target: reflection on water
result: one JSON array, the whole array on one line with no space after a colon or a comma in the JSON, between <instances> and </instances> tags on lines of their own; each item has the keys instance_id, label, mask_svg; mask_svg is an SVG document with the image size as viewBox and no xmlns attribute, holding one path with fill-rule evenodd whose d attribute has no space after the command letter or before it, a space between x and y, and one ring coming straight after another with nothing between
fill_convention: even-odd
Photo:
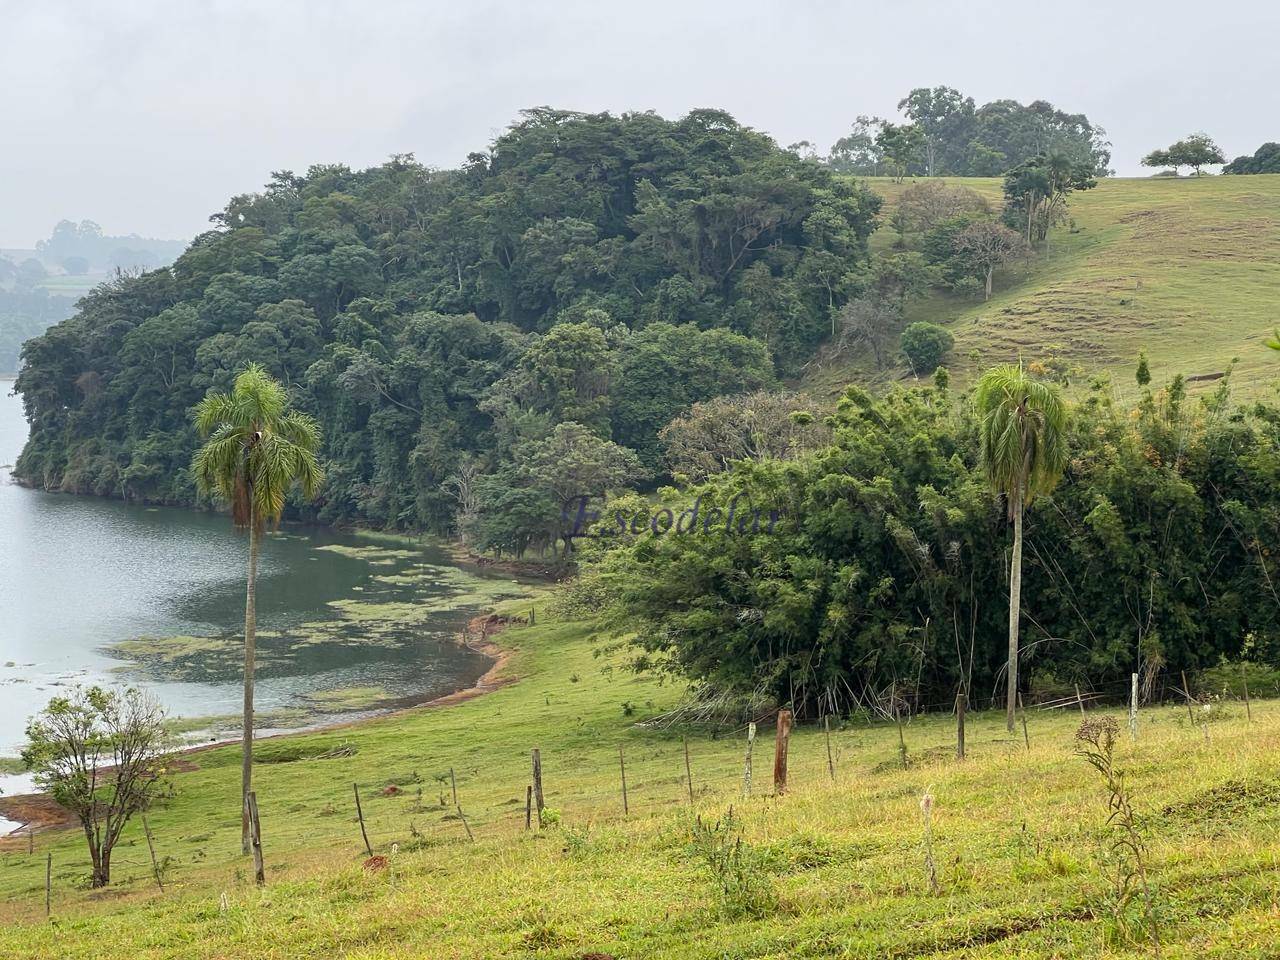
<instances>
[{"instance_id":1,"label":"reflection on water","mask_svg":"<svg viewBox=\"0 0 1280 960\"><path fill-rule=\"evenodd\" d=\"M26 490L10 482L7 469L0 469L0 757L17 753L26 719L73 682L137 682L153 691L176 717L235 715L240 708L240 683L246 542L222 516ZM328 714L368 708L389 700L437 696L472 683L486 667L486 659L453 641L477 603L503 592L519 592L513 584L482 579L455 568L434 546L388 547L328 531L288 529L264 541L258 597L261 664L255 695L263 726L297 726ZM0 467L14 463L27 428L9 381L0 381Z\"/></svg>"}]
</instances>

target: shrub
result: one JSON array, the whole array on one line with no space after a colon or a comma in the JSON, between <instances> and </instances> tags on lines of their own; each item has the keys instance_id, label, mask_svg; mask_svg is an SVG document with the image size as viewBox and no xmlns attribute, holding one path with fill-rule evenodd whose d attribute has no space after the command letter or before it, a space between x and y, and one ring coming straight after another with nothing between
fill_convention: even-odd
<instances>
[{"instance_id":1,"label":"shrub","mask_svg":"<svg viewBox=\"0 0 1280 960\"><path fill-rule=\"evenodd\" d=\"M931 373L942 361L954 346L954 338L949 331L938 325L926 322L914 322L906 327L901 335L900 346L916 374Z\"/></svg>"}]
</instances>

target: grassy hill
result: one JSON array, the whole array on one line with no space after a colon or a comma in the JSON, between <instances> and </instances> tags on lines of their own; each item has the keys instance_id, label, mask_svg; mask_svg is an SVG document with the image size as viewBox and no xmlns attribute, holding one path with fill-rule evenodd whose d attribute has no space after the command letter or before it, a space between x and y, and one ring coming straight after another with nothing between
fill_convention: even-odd
<instances>
[{"instance_id":1,"label":"grassy hill","mask_svg":"<svg viewBox=\"0 0 1280 960\"><path fill-rule=\"evenodd\" d=\"M1146 349L1156 383L1179 373L1191 376L1222 372L1235 357L1239 359L1232 382L1247 390L1258 390L1280 372L1279 359L1261 344L1280 319L1280 175L1255 176L1100 180L1095 189L1071 197L1068 223L1053 231L1049 252L1038 251L1030 261L997 275L995 293L988 304L939 295L908 306L906 321L928 320L949 326L957 340L950 368L964 380L982 366L1018 358L1058 357L1088 373L1109 369L1119 384L1128 385L1139 349ZM863 358L845 357L821 363L809 373L805 386L818 392L835 392L850 380L876 377ZM999 204L1001 181L966 179L959 182ZM907 184L877 179L871 185L886 198L886 213ZM886 227L874 238L882 249L894 241L893 233Z\"/></svg>"},{"instance_id":2,"label":"grassy hill","mask_svg":"<svg viewBox=\"0 0 1280 960\"><path fill-rule=\"evenodd\" d=\"M262 814L268 885L258 890L239 850L236 749L203 751L173 777L176 793L148 815L168 882L157 892L140 826L132 823L116 858L117 883L102 892L85 891L84 841L75 830L37 834L34 854L13 841L0 856L0 957L17 958L454 958L1150 957L1154 949L1141 932L1144 899L1115 916L1105 854L1108 791L1075 752L1076 711L1030 711L1024 736L1007 737L1001 715L970 715L967 760L954 760L954 721L944 714L909 721L902 732L909 764L903 769L895 725L857 719L831 731L831 770L822 729L801 726L792 739L790 792L771 797L772 733L760 731L752 797L741 797L744 734L636 725L675 704L681 690L625 672L584 623L558 621L540 604L536 626L516 625L498 636L512 654L505 671L520 680L470 702L262 744L256 783ZM1280 702L1254 702L1251 723L1238 702L1220 702L1191 721L1182 706L1142 710L1136 742L1122 732L1117 754L1139 813L1163 957L1270 957L1280 919ZM529 749L541 748L549 809L547 830L524 830ZM355 815L352 782L358 783L371 844L388 865L370 871ZM937 887L929 878L921 800L932 796L932 850ZM53 919L43 918L45 852L53 852ZM622 816L618 747L626 754L629 815ZM465 825L452 805L451 768ZM685 736L693 786L685 779Z\"/></svg>"}]
</instances>

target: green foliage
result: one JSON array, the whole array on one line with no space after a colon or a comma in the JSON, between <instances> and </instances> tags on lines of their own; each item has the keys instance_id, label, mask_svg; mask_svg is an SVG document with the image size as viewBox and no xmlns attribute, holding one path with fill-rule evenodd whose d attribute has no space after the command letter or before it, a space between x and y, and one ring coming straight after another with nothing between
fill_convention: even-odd
<instances>
[{"instance_id":1,"label":"green foliage","mask_svg":"<svg viewBox=\"0 0 1280 960\"><path fill-rule=\"evenodd\" d=\"M162 791L166 742L163 710L154 699L133 687L121 690L90 687L77 689L69 696L53 697L43 711L29 721L26 730L27 742L21 760L34 772L36 783L79 821L88 843L92 868L91 884L96 888L110 882L112 852L130 818Z\"/></svg>"},{"instance_id":2,"label":"green foliage","mask_svg":"<svg viewBox=\"0 0 1280 960\"><path fill-rule=\"evenodd\" d=\"M231 394L210 394L196 406L193 416L197 431L205 441L192 460L192 473L201 492L217 495L231 505L233 521L239 526L260 528L281 518L289 491L296 485L307 499L313 497L324 478L316 456L321 441L317 423L308 415L289 409L286 391L262 367L252 364L236 378Z\"/></svg>"},{"instance_id":3,"label":"green foliage","mask_svg":"<svg viewBox=\"0 0 1280 960\"><path fill-rule=\"evenodd\" d=\"M684 504L701 494L703 515L719 511L708 535L660 538L644 535L614 546L590 569L608 591L620 626L636 634L636 664L693 678L717 690L766 693L803 711L866 700L898 679L900 696L922 703L948 703L961 683L973 690L993 690L1007 658L989 639L1006 633L1008 578L1007 528L983 466L981 418L975 405L938 386L895 391L879 400L850 387L832 419L833 441L826 449L793 459L742 463L679 495ZM1147 638L1144 658L1159 654L1168 670L1194 669L1237 654L1249 633L1256 659L1272 663L1280 651L1280 626L1271 586L1277 574L1269 546L1280 537L1280 409L1266 405L1210 407L1188 401L1177 381L1131 409L1114 408L1108 391L1091 391L1065 420L1052 408L1043 415L1061 434L1049 444L1032 488L1045 502L1026 519L1022 667L1029 677L1052 674L1061 683L1126 683L1135 658L1134 611L1159 629ZM989 444L992 456L1020 438L1018 416L1002 404ZM752 531L751 511L783 513L772 534ZM1063 448L1072 451L1061 483L1050 486ZM740 495L737 518L730 533L723 522L733 498ZM991 384L989 400L1004 396Z\"/></svg>"},{"instance_id":4,"label":"green foliage","mask_svg":"<svg viewBox=\"0 0 1280 960\"><path fill-rule=\"evenodd\" d=\"M1153 151L1144 157L1141 162L1144 166L1155 167L1170 167L1175 170L1184 166L1192 167L1196 176L1200 176L1200 168L1207 165L1225 163L1225 156L1215 142L1205 133L1196 133L1174 143L1167 148Z\"/></svg>"},{"instance_id":5,"label":"green foliage","mask_svg":"<svg viewBox=\"0 0 1280 960\"><path fill-rule=\"evenodd\" d=\"M985 372L974 391L974 407L980 422L980 459L988 480L996 491L1009 499L1011 512L1031 505L1037 497L1050 493L1060 480L1067 463L1066 429L1067 408L1056 388L1029 375L1021 365L1004 365Z\"/></svg>"},{"instance_id":6,"label":"green foliage","mask_svg":"<svg viewBox=\"0 0 1280 960\"><path fill-rule=\"evenodd\" d=\"M1222 172L1226 174L1253 174L1280 173L1280 143L1268 142L1261 145L1252 156L1242 155L1225 165Z\"/></svg>"},{"instance_id":7,"label":"green foliage","mask_svg":"<svg viewBox=\"0 0 1280 960\"><path fill-rule=\"evenodd\" d=\"M112 280L85 298L75 316L29 343L19 388L32 420L30 440L15 472L22 480L48 488L180 503L198 498L188 465L198 440L184 412L212 390L226 392L246 365L256 363L285 386L294 407L315 417L326 440L320 455L328 479L314 505L294 504L294 515L329 522L450 531L459 507L450 481L465 461L481 476L499 477L521 444L547 438L558 423L576 423L658 465L657 431L696 401L770 385L809 360L841 306L866 283L868 243L881 201L869 191L787 151L720 111L698 110L675 122L650 114L586 114L536 108L457 171L432 171L403 156L363 172L336 165L275 174L262 193L235 197L170 268Z\"/></svg>"},{"instance_id":8,"label":"green foliage","mask_svg":"<svg viewBox=\"0 0 1280 960\"><path fill-rule=\"evenodd\" d=\"M941 326L926 322L916 322L908 325L903 331L900 340L900 346L917 375L932 373L943 361L954 345L954 338L951 333Z\"/></svg>"},{"instance_id":9,"label":"green foliage","mask_svg":"<svg viewBox=\"0 0 1280 960\"><path fill-rule=\"evenodd\" d=\"M1111 154L1105 131L1082 114L1069 114L1042 100L1025 105L1013 100L996 100L981 106L951 87L915 88L898 103L898 109L909 119L909 133L903 138L902 129L875 117L859 117L851 132L832 146L828 162L834 169L873 176L893 169L897 175L996 177L1044 152L1064 153L1096 175L1107 175Z\"/></svg>"}]
</instances>

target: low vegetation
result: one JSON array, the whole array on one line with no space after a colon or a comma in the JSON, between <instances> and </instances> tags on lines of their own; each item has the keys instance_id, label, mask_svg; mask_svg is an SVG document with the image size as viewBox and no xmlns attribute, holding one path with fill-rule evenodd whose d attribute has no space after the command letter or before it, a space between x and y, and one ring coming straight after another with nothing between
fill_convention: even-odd
<instances>
[{"instance_id":1,"label":"low vegetation","mask_svg":"<svg viewBox=\"0 0 1280 960\"><path fill-rule=\"evenodd\" d=\"M519 682L457 707L407 713L336 731L265 742L256 782L262 814L268 885L258 890L239 850L238 751L231 747L195 753L173 778L175 791L147 813L165 875L165 892L157 891L140 826L130 823L118 847L111 897L87 891L83 842L55 832L37 834L34 856L16 844L0 855L5 917L0 952L13 959L86 955L137 958L511 956L817 957L822 956L1150 957L1151 938L1115 910L1107 785L1075 755L1078 710L1027 711L1028 744L1005 733L1002 712L969 714L967 760L954 760L954 721L945 715L911 717L902 728L911 762L903 769L893 722L858 715L831 726L832 776L821 726L799 726L792 735L787 796L770 798L771 731L762 724L752 796L742 797L743 730L668 727L659 719L682 699L681 689L628 673L588 622L564 622L541 601L536 626L514 625L499 635ZM1138 825L1164 957L1263 957L1270 948L1277 905L1277 842L1269 799L1280 786L1280 704L1254 700L1251 723L1238 702L1224 703L1207 739L1180 704L1141 708L1136 741L1121 731L1112 754ZM530 748L541 748L549 815L546 830L524 830ZM350 782L356 781L375 856L367 867ZM53 853L53 921L43 920L44 854ZM920 799L929 794L932 874L927 864ZM618 747L626 761L630 817L622 817ZM450 770L473 839L469 838L451 800ZM682 738L688 743L694 800L688 801Z\"/></svg>"}]
</instances>

